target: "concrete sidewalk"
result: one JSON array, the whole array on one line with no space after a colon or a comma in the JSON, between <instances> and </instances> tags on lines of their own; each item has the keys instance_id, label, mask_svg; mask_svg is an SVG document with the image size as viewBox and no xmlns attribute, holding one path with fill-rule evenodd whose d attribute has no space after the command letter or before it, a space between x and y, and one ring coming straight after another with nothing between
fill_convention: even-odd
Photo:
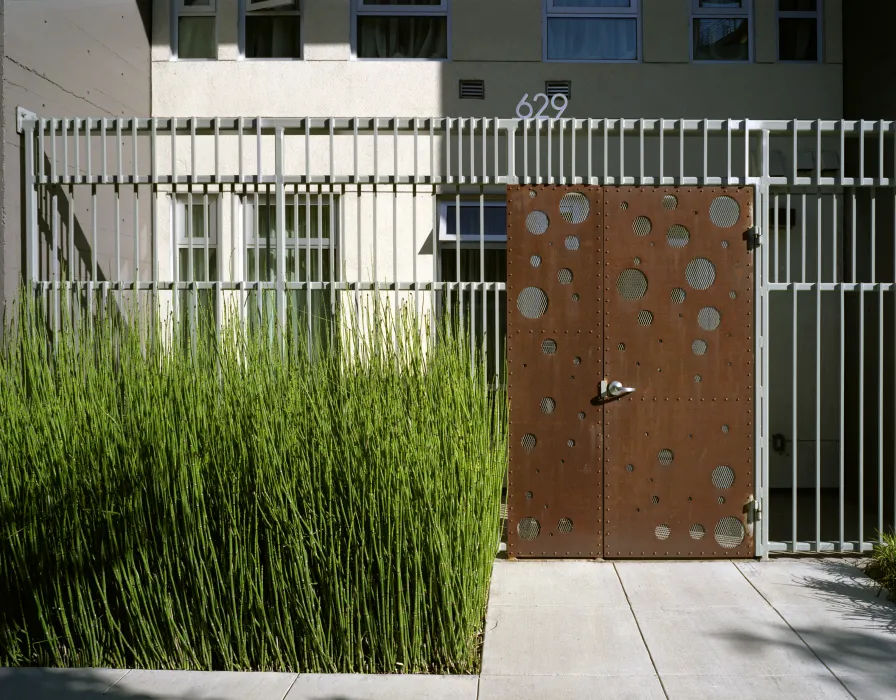
<instances>
[{"instance_id":1,"label":"concrete sidewalk","mask_svg":"<svg viewBox=\"0 0 896 700\"><path fill-rule=\"evenodd\" d=\"M497 562L494 569L478 700L592 699L665 698L688 700L778 700L782 698L882 700L896 698L896 606L881 595L873 582L848 561L795 559L766 562L627 562L623 563L551 562Z\"/></svg>"},{"instance_id":2,"label":"concrete sidewalk","mask_svg":"<svg viewBox=\"0 0 896 700\"><path fill-rule=\"evenodd\" d=\"M0 700L196 700L487 700L606 699L778 700L782 698L882 700L896 698L896 609L858 569L846 560L791 559L768 562L496 562L491 588L482 672L480 677L311 675L307 674L164 672L99 670L0 669Z\"/></svg>"}]
</instances>

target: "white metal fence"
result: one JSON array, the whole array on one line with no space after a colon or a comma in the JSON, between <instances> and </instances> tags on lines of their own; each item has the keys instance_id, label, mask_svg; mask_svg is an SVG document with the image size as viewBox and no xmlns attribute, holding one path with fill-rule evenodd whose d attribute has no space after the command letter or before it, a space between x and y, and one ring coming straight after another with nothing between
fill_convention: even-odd
<instances>
[{"instance_id":1,"label":"white metal fence","mask_svg":"<svg viewBox=\"0 0 896 700\"><path fill-rule=\"evenodd\" d=\"M896 518L896 286L896 126L895 122L611 119L202 119L198 118L44 119L24 114L26 279L53 302L56 322L60 305L75 297L90 305L127 296L169 311L188 330L203 299L220 319L222 305L233 301L246 324L300 313L312 339L330 333L343 311L371 292L436 314L452 308L488 346L488 365L502 377L506 312L504 226L505 186L511 184L665 186L750 185L756 187L759 279L757 302L757 495L764 513L757 551L865 551Z\"/></svg>"}]
</instances>

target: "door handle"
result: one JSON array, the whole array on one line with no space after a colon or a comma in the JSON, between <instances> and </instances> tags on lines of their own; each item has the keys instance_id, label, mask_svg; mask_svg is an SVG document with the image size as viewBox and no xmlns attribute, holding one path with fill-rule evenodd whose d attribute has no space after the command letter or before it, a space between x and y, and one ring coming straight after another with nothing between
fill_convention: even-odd
<instances>
[{"instance_id":1,"label":"door handle","mask_svg":"<svg viewBox=\"0 0 896 700\"><path fill-rule=\"evenodd\" d=\"M604 402L615 399L618 399L636 391L634 387L626 387L621 382L617 381L608 382L607 380L602 380L600 387L600 394L599 401Z\"/></svg>"},{"instance_id":2,"label":"door handle","mask_svg":"<svg viewBox=\"0 0 896 700\"><path fill-rule=\"evenodd\" d=\"M613 398L619 398L636 391L636 389L632 387L625 387L620 381L612 381L608 386L607 391L608 395Z\"/></svg>"}]
</instances>

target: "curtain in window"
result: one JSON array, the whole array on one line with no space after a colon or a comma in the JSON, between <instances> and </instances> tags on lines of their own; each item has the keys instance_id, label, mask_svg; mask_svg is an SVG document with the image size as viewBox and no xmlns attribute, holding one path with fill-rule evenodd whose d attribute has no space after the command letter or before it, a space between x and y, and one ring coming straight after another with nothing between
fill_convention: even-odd
<instances>
[{"instance_id":1,"label":"curtain in window","mask_svg":"<svg viewBox=\"0 0 896 700\"><path fill-rule=\"evenodd\" d=\"M195 17L187 16L179 18L177 35L178 45L178 58L197 58L212 59L216 58L215 17Z\"/></svg>"},{"instance_id":2,"label":"curtain in window","mask_svg":"<svg viewBox=\"0 0 896 700\"><path fill-rule=\"evenodd\" d=\"M358 56L362 58L398 58L435 59L447 57L447 19L443 17L407 17L403 16L387 17L363 16L358 18Z\"/></svg>"},{"instance_id":3,"label":"curtain in window","mask_svg":"<svg viewBox=\"0 0 896 700\"><path fill-rule=\"evenodd\" d=\"M299 18L290 16L276 16L272 17L256 16L250 16L246 22L245 55L250 58L298 58L300 54L299 49Z\"/></svg>"},{"instance_id":4,"label":"curtain in window","mask_svg":"<svg viewBox=\"0 0 896 700\"><path fill-rule=\"evenodd\" d=\"M558 60L634 60L638 59L637 34L637 23L636 19L618 18L565 18L555 17L548 20L548 58Z\"/></svg>"}]
</instances>

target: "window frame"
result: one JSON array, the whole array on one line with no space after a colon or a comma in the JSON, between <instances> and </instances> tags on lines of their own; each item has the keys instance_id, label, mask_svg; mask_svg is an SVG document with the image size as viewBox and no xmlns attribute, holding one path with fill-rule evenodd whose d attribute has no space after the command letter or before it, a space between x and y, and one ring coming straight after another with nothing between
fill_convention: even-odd
<instances>
[{"instance_id":1,"label":"window frame","mask_svg":"<svg viewBox=\"0 0 896 700\"><path fill-rule=\"evenodd\" d=\"M542 4L542 61L546 63L601 64L634 64L643 63L643 6L641 0L631 0L631 5L628 9L615 7L555 7L555 0L544 0ZM548 57L548 24L551 18L577 18L582 18L635 19L636 23L637 59L553 59Z\"/></svg>"},{"instance_id":2,"label":"window frame","mask_svg":"<svg viewBox=\"0 0 896 700\"><path fill-rule=\"evenodd\" d=\"M341 205L341 196L334 192L332 211L330 216L331 228L329 238L287 237L285 243L286 251L293 250L302 255L309 251L312 257L317 255L319 249L322 253L321 258L332 260L331 279L321 280L298 280L302 282L339 282L341 267L339 240L339 228ZM276 207L276 195L272 193L248 191L239 195L239 216L242 250L241 254L244 264L240 273L240 278L248 282L255 282L247 272L249 249L261 251L265 248L272 248L273 238L256 236L253 212L257 200L259 207L263 206ZM288 192L286 205L296 202L303 210L308 206L313 213L316 207L330 205L330 192L322 193L320 205L318 205L316 192L302 193Z\"/></svg>"},{"instance_id":3,"label":"window frame","mask_svg":"<svg viewBox=\"0 0 896 700\"><path fill-rule=\"evenodd\" d=\"M288 62L304 60L304 52L305 24L303 20L304 10L304 0L298 0L298 9L288 10L281 10L261 11L249 9L249 0L238 0L239 4L238 9L238 46L239 60L254 61L271 61ZM299 56L286 58L251 58L246 56L246 38L247 18L255 14L268 17L290 16L299 18Z\"/></svg>"},{"instance_id":4,"label":"window frame","mask_svg":"<svg viewBox=\"0 0 896 700\"><path fill-rule=\"evenodd\" d=\"M215 279L201 280L186 280L192 282L212 282L221 281L221 262L219 244L220 239L221 199L217 193L208 195L208 211L207 216L208 238L206 235L186 237L186 225L189 215L191 193L174 193L172 212L172 223L174 246L173 260L175 280L180 281L180 250L192 250L191 255L204 255L206 248L206 239L208 243L208 251L216 250L215 274L210 276L211 266L206 267L206 276ZM200 194L192 193L192 207L204 207L205 193Z\"/></svg>"},{"instance_id":5,"label":"window frame","mask_svg":"<svg viewBox=\"0 0 896 700\"><path fill-rule=\"evenodd\" d=\"M211 6L207 8L189 6L185 5L185 0L170 0L170 14L172 19L170 28L171 40L170 52L172 61L218 61L219 39L219 33L218 0L210 0ZM179 56L178 48L179 44L179 20L182 16L187 17L207 17L211 16L214 20L214 36L215 56L211 58L183 58Z\"/></svg>"},{"instance_id":6,"label":"window frame","mask_svg":"<svg viewBox=\"0 0 896 700\"><path fill-rule=\"evenodd\" d=\"M407 62L442 63L451 61L453 56L452 45L452 11L451 0L440 0L440 5L424 6L407 5L403 7L399 5L393 6L388 5L364 7L364 0L351 0L350 25L350 60L357 61L392 62L398 61ZM446 16L446 38L447 54L445 58L428 59L424 58L369 58L357 56L358 36L358 21L361 16Z\"/></svg>"},{"instance_id":7,"label":"window frame","mask_svg":"<svg viewBox=\"0 0 896 700\"><path fill-rule=\"evenodd\" d=\"M691 0L691 9L689 25L689 59L691 63L710 65L716 64L727 65L742 65L755 63L755 16L753 0L743 0L743 8L701 8L699 4L700 0ZM702 19L736 19L741 18L746 19L748 26L748 58L743 61L714 60L695 59L695 49L694 30L696 21Z\"/></svg>"},{"instance_id":8,"label":"window frame","mask_svg":"<svg viewBox=\"0 0 896 700\"><path fill-rule=\"evenodd\" d=\"M823 0L816 0L816 9L812 11L784 11L780 10L781 0L776 0L776 61L789 64L816 64L824 62L824 36L823 13ZM795 60L781 59L781 38L780 23L781 19L802 19L816 19L817 45L817 58L813 60Z\"/></svg>"},{"instance_id":9,"label":"window frame","mask_svg":"<svg viewBox=\"0 0 896 700\"><path fill-rule=\"evenodd\" d=\"M466 234L461 231L458 238L455 233L448 231L447 212L449 208L458 205L454 197L439 199L438 208L439 229L438 234L438 249L447 248L478 248L482 241L486 249L495 248L506 248L507 241L506 228L503 235L494 235ZM461 196L460 207L477 210L481 207L478 198L473 199ZM502 199L485 199L483 203L486 208L490 207L494 208L501 207L506 210L506 202Z\"/></svg>"}]
</instances>

